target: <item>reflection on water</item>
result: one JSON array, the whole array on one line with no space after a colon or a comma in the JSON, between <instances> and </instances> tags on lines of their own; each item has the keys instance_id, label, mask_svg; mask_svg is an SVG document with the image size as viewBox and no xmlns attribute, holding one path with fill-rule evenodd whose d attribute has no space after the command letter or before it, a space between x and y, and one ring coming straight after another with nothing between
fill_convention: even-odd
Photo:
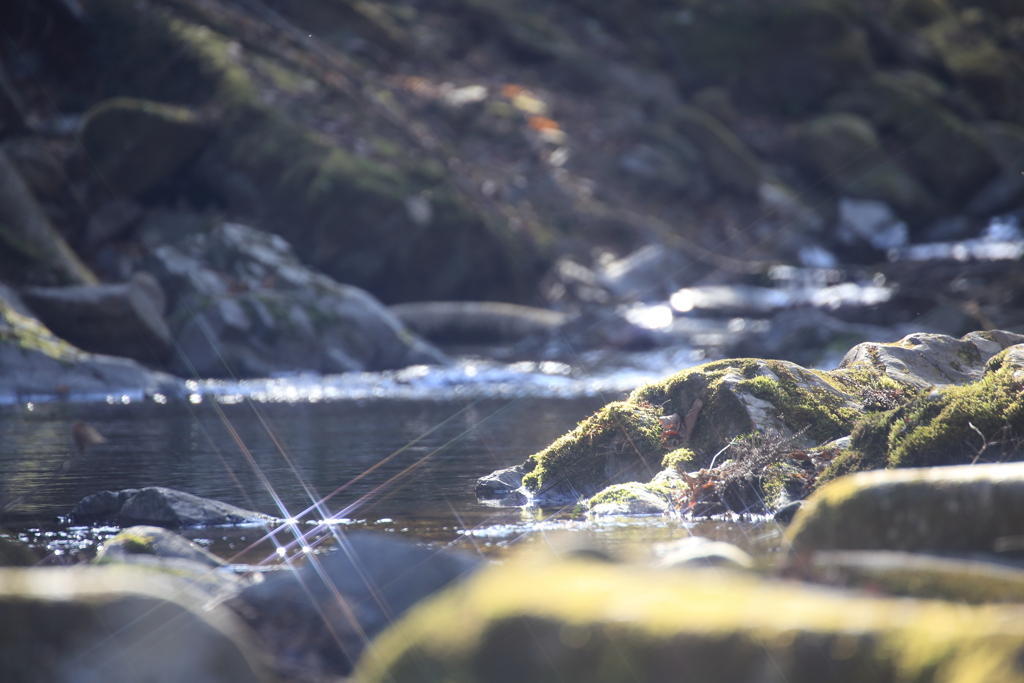
<instances>
[{"instance_id":1,"label":"reflection on water","mask_svg":"<svg viewBox=\"0 0 1024 683\"><path fill-rule=\"evenodd\" d=\"M282 517L302 517L294 529L284 528L277 534L281 545L293 541L295 529L312 535L305 543L315 546L332 532L313 523L333 515L336 529L366 528L492 552L517 543L600 547L619 555L631 546L708 532L754 550L777 543L775 530L719 522L704 531L657 518L590 522L574 518L572 510L524 510L489 506L476 502L474 480L496 469L521 462L618 394L574 400L528 399L445 402L385 401L225 405L209 400L196 405L118 404L35 405L34 410L7 408L0 415L0 462L4 501L17 501L3 523L24 538L68 557L115 533L116 529L68 529L54 522L84 496L98 491L161 485ZM199 528L186 534L236 562L257 563L275 555L272 544L251 545L264 536L263 528ZM73 448L71 426L80 419L94 425L109 441L91 449L64 474L54 476ZM319 510L309 510L316 500L325 500Z\"/></svg>"}]
</instances>

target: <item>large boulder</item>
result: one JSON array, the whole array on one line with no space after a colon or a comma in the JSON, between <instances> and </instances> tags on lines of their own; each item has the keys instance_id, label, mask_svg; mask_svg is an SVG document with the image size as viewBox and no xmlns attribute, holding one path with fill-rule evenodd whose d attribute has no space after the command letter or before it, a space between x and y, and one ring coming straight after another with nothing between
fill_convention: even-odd
<instances>
[{"instance_id":1,"label":"large boulder","mask_svg":"<svg viewBox=\"0 0 1024 683\"><path fill-rule=\"evenodd\" d=\"M271 680L262 656L244 625L227 608L209 606L206 594L192 590L188 582L128 567L0 569L0 679L14 683L29 683L35 681L105 683L202 681L208 683L246 683Z\"/></svg>"},{"instance_id":2,"label":"large boulder","mask_svg":"<svg viewBox=\"0 0 1024 683\"><path fill-rule=\"evenodd\" d=\"M98 183L116 196L135 196L147 190L171 174L203 147L213 132L211 125L192 109L132 98L114 98L98 103L84 115L79 136L82 145L95 167Z\"/></svg>"},{"instance_id":3,"label":"large boulder","mask_svg":"<svg viewBox=\"0 0 1024 683\"><path fill-rule=\"evenodd\" d=\"M84 497L70 512L71 518L79 523L103 521L115 523L121 526L150 525L171 528L206 526L273 523L277 519L265 514L240 508L236 506L169 488L153 486L140 489L126 489L119 491L104 491Z\"/></svg>"},{"instance_id":4,"label":"large boulder","mask_svg":"<svg viewBox=\"0 0 1024 683\"><path fill-rule=\"evenodd\" d=\"M479 559L468 555L425 547L373 534L357 533L340 536L340 547L328 554L309 556L307 563L294 572L279 572L248 588L229 603L256 630L275 659L278 670L286 676L306 680L348 675L365 648L373 655L372 638L386 628L416 603L469 574L477 567Z\"/></svg>"},{"instance_id":5,"label":"large boulder","mask_svg":"<svg viewBox=\"0 0 1024 683\"><path fill-rule=\"evenodd\" d=\"M167 374L146 369L134 360L87 353L59 338L34 317L12 290L0 285L0 378L0 402L28 401L43 398L66 397L97 399L112 395L140 398L159 394L175 397L185 394L184 382Z\"/></svg>"},{"instance_id":6,"label":"large boulder","mask_svg":"<svg viewBox=\"0 0 1024 683\"><path fill-rule=\"evenodd\" d=\"M174 296L168 318L178 351L169 366L180 374L220 377L268 376L280 372L310 371L329 373L391 369L416 364L444 364L447 359L435 348L407 330L392 313L371 295L355 286L341 284L302 265L283 238L238 224L224 223L207 235L197 235L176 246L165 245L155 249L148 267Z\"/></svg>"},{"instance_id":7,"label":"large boulder","mask_svg":"<svg viewBox=\"0 0 1024 683\"><path fill-rule=\"evenodd\" d=\"M878 681L886 683L914 680L974 681L980 674L991 680L1023 680L1018 664L1024 633L1016 607L973 607L954 603L876 598L764 580L726 570L654 570L579 559L571 561L521 561L487 569L415 610L376 640L357 668L356 678L367 683L433 680L484 681L592 682L697 680L717 683L760 680L813 681Z\"/></svg>"}]
</instances>

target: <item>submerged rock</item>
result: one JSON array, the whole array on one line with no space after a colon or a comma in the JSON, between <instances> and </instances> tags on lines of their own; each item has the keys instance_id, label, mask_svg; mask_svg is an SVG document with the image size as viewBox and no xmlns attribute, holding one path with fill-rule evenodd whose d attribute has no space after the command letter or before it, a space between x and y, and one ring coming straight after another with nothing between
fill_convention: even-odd
<instances>
[{"instance_id":1,"label":"submerged rock","mask_svg":"<svg viewBox=\"0 0 1024 683\"><path fill-rule=\"evenodd\" d=\"M152 525L170 528L247 524L265 524L277 521L273 517L218 501L204 498L165 487L149 487L141 489L126 489L119 491L103 491L83 498L69 514L77 522L109 521L123 526L138 525Z\"/></svg>"},{"instance_id":2,"label":"submerged rock","mask_svg":"<svg viewBox=\"0 0 1024 683\"><path fill-rule=\"evenodd\" d=\"M993 680L1022 680L1017 662L1024 635L1016 607L976 607L933 601L878 599L759 579L733 572L668 571L578 560L561 562L521 561L483 571L418 608L377 639L372 652L361 659L355 678L366 683L421 681L427 671L434 680L485 681L673 681L683 679L725 683L760 679L857 681L867 679L885 682L940 679L967 683L983 672Z\"/></svg>"},{"instance_id":3,"label":"submerged rock","mask_svg":"<svg viewBox=\"0 0 1024 683\"><path fill-rule=\"evenodd\" d=\"M101 545L94 560L95 564L107 564L123 562L130 562L132 558L143 556L158 558L181 559L200 564L208 568L215 568L224 565L224 561L200 546L179 535L160 527L140 525L124 529L111 539Z\"/></svg>"},{"instance_id":4,"label":"submerged rock","mask_svg":"<svg viewBox=\"0 0 1024 683\"><path fill-rule=\"evenodd\" d=\"M244 625L227 608L209 606L206 594L192 590L188 582L127 567L57 567L0 570L0 679L14 683L37 681L103 681L108 683L201 681L212 683L246 683L271 680L262 658Z\"/></svg>"},{"instance_id":5,"label":"submerged rock","mask_svg":"<svg viewBox=\"0 0 1024 683\"><path fill-rule=\"evenodd\" d=\"M370 640L416 603L453 582L463 578L477 567L479 560L468 555L423 547L373 534L358 533L341 536L339 548L329 554L309 556L307 563L295 572L279 572L248 588L229 603L261 636L267 650L274 655L276 668L284 675L305 680L348 675L364 649L369 648L369 659L374 657L374 649Z\"/></svg>"}]
</instances>

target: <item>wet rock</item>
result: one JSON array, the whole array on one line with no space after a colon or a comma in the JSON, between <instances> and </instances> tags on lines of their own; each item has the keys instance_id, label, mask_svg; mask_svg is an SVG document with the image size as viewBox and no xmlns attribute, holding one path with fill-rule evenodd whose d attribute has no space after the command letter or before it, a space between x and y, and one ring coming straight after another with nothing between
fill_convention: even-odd
<instances>
[{"instance_id":1,"label":"wet rock","mask_svg":"<svg viewBox=\"0 0 1024 683\"><path fill-rule=\"evenodd\" d=\"M988 217L1003 212L1018 208L1024 199L1024 175L1016 168L1005 169L982 187L965 205L964 210L967 214L978 217Z\"/></svg>"},{"instance_id":2,"label":"wet rock","mask_svg":"<svg viewBox=\"0 0 1024 683\"><path fill-rule=\"evenodd\" d=\"M123 530L100 546L92 565L130 565L137 568L187 581L193 590L207 594L213 600L220 601L235 595L247 585L247 581L226 567L225 562L200 546L166 529L149 526L134 526Z\"/></svg>"},{"instance_id":3,"label":"wet rock","mask_svg":"<svg viewBox=\"0 0 1024 683\"><path fill-rule=\"evenodd\" d=\"M85 240L88 246L95 247L116 237L138 222L143 215L144 209L140 204L129 199L116 199L103 204L89 217L86 228Z\"/></svg>"},{"instance_id":4,"label":"wet rock","mask_svg":"<svg viewBox=\"0 0 1024 683\"><path fill-rule=\"evenodd\" d=\"M223 683L271 680L262 659L243 624L226 608L208 606L205 594L191 590L187 582L126 567L0 569L0 640L5 644L0 654L0 677L7 681L105 681L116 683L144 680L165 683L184 680Z\"/></svg>"},{"instance_id":5,"label":"wet rock","mask_svg":"<svg viewBox=\"0 0 1024 683\"><path fill-rule=\"evenodd\" d=\"M94 560L95 564L126 563L139 556L187 560L211 568L218 568L225 562L204 548L181 536L161 527L145 526L134 526L122 530L118 534L101 545Z\"/></svg>"},{"instance_id":6,"label":"wet rock","mask_svg":"<svg viewBox=\"0 0 1024 683\"><path fill-rule=\"evenodd\" d=\"M494 344L517 342L528 336L550 332L565 323L567 317L565 313L539 308L501 302L460 301L456 302L414 302L391 306L387 309L409 329L436 343Z\"/></svg>"},{"instance_id":7,"label":"wet rock","mask_svg":"<svg viewBox=\"0 0 1024 683\"><path fill-rule=\"evenodd\" d=\"M519 497L518 490L521 486L524 473L522 466L519 465L496 471L484 477L478 478L476 486L476 494L479 499L489 499Z\"/></svg>"},{"instance_id":8,"label":"wet rock","mask_svg":"<svg viewBox=\"0 0 1024 683\"><path fill-rule=\"evenodd\" d=\"M1007 602L1018 603L1024 600L1024 572L1018 567L1005 564L924 554L878 550L868 551L840 551L813 551L800 565L801 578L834 587L857 588L878 594L942 600L971 604Z\"/></svg>"},{"instance_id":9,"label":"wet rock","mask_svg":"<svg viewBox=\"0 0 1024 683\"><path fill-rule=\"evenodd\" d=\"M649 486L635 482L620 484L615 484L604 489L590 498L587 502L588 511L595 516L635 515L662 514L668 510L669 502L666 496L655 491Z\"/></svg>"},{"instance_id":10,"label":"wet rock","mask_svg":"<svg viewBox=\"0 0 1024 683\"><path fill-rule=\"evenodd\" d=\"M167 374L148 370L132 360L86 353L56 336L31 314L11 290L0 285L0 374L4 379L0 392L0 403L58 397L103 398L110 395L125 396L134 399L160 394L172 397L185 395L184 382Z\"/></svg>"},{"instance_id":11,"label":"wet rock","mask_svg":"<svg viewBox=\"0 0 1024 683\"><path fill-rule=\"evenodd\" d=\"M150 188L171 174L196 153L209 139L214 129L193 109L133 98L114 98L99 103L86 113L81 123L80 140L96 169L102 188L113 192L115 196L134 197Z\"/></svg>"},{"instance_id":12,"label":"wet rock","mask_svg":"<svg viewBox=\"0 0 1024 683\"><path fill-rule=\"evenodd\" d=\"M148 487L141 489L125 489L117 492L104 491L83 498L71 512L71 517L78 522L109 521L123 526L138 525L153 525L172 529L184 527L272 523L276 518L261 513L243 509L236 506L164 487Z\"/></svg>"},{"instance_id":13,"label":"wet rock","mask_svg":"<svg viewBox=\"0 0 1024 683\"><path fill-rule=\"evenodd\" d=\"M1024 161L1024 126L1014 123L999 121L983 121L973 125L984 137L990 150L1004 170L1018 169Z\"/></svg>"},{"instance_id":14,"label":"wet rock","mask_svg":"<svg viewBox=\"0 0 1024 683\"><path fill-rule=\"evenodd\" d=\"M655 567L662 569L688 568L689 569L711 567L716 568L749 569L753 568L753 560L746 552L732 544L695 536L692 536L674 541L656 544L653 549L655 555L658 559L654 563Z\"/></svg>"},{"instance_id":15,"label":"wet rock","mask_svg":"<svg viewBox=\"0 0 1024 683\"><path fill-rule=\"evenodd\" d=\"M415 364L443 364L447 360L438 350L407 330L395 316L365 291L337 282L302 265L282 238L238 224L224 223L207 235L195 235L177 247L166 245L157 248L147 267L162 281L166 290L175 294L168 319L180 353L170 364L179 373L207 376L261 376L302 370L330 373L397 368Z\"/></svg>"},{"instance_id":16,"label":"wet rock","mask_svg":"<svg viewBox=\"0 0 1024 683\"><path fill-rule=\"evenodd\" d=\"M264 581L249 587L229 603L261 636L265 646L275 659L275 667L285 676L303 679L348 675L371 639L391 624L412 606L428 596L465 577L477 567L479 560L464 554L439 550L367 533L343 535L337 551L322 555L310 555L306 564L293 573L275 573Z\"/></svg>"},{"instance_id":17,"label":"wet rock","mask_svg":"<svg viewBox=\"0 0 1024 683\"><path fill-rule=\"evenodd\" d=\"M44 270L54 273L58 281L73 284L98 284L96 277L75 254L66 242L54 228L17 170L4 152L0 149L0 239L24 258L28 258Z\"/></svg>"},{"instance_id":18,"label":"wet rock","mask_svg":"<svg viewBox=\"0 0 1024 683\"><path fill-rule=\"evenodd\" d=\"M982 465L872 471L854 474L829 483L808 499L787 532L794 554L822 550L884 550L965 554L973 552L996 553L1004 545L1024 537L1021 511L1024 507L1024 463Z\"/></svg>"},{"instance_id":19,"label":"wet rock","mask_svg":"<svg viewBox=\"0 0 1024 683\"><path fill-rule=\"evenodd\" d=\"M168 357L172 350L171 334L163 318L164 294L158 282L150 274L140 272L124 283L89 286L59 287L28 287L21 291L23 299L49 328L62 337L86 351L130 358L149 363L158 363Z\"/></svg>"},{"instance_id":20,"label":"wet rock","mask_svg":"<svg viewBox=\"0 0 1024 683\"><path fill-rule=\"evenodd\" d=\"M673 112L672 123L681 132L699 149L703 156L704 162L717 182L729 189L748 196L756 196L762 180L762 174L759 161L746 145L721 123L705 111L694 107L682 106Z\"/></svg>"},{"instance_id":21,"label":"wet rock","mask_svg":"<svg viewBox=\"0 0 1024 683\"><path fill-rule=\"evenodd\" d=\"M999 167L982 136L951 111L914 87L898 74L877 73L864 85L836 96L827 104L830 110L854 113L867 118L882 136L891 136L907 150L904 159L908 168L937 197L955 204L964 201L997 174ZM951 158L957 159L959 163L948 163Z\"/></svg>"},{"instance_id":22,"label":"wet rock","mask_svg":"<svg viewBox=\"0 0 1024 683\"><path fill-rule=\"evenodd\" d=\"M900 214L919 222L935 215L937 204L920 182L884 150L876 132L870 122L860 116L847 113L834 113L820 117L800 127L794 141L794 152L814 178L822 178L835 191L854 198L880 201L895 207Z\"/></svg>"},{"instance_id":23,"label":"wet rock","mask_svg":"<svg viewBox=\"0 0 1024 683\"><path fill-rule=\"evenodd\" d=\"M363 657L355 674L360 681L419 681L426 670L443 680L481 681L504 680L630 680L661 681L678 680L681 672L703 681L747 681L768 675L787 680L815 680L824 670L833 681L858 680L867 676L888 682L949 672L951 680L969 680L951 672L983 669L1006 681L1020 678L1016 663L1024 634L1013 607L975 607L930 601L878 599L759 579L734 572L666 571L601 562L533 560L489 568L418 608L376 641L373 656ZM926 648L928 658L914 655Z\"/></svg>"}]
</instances>

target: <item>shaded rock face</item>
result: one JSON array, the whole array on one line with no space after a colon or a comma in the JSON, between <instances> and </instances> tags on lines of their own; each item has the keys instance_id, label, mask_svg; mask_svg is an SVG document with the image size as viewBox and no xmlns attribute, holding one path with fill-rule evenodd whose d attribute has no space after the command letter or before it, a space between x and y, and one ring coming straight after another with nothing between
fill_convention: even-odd
<instances>
[{"instance_id":1,"label":"shaded rock face","mask_svg":"<svg viewBox=\"0 0 1024 683\"><path fill-rule=\"evenodd\" d=\"M249 587L229 603L261 636L281 673L303 679L349 674L370 639L386 628L414 604L471 573L480 561L470 556L423 547L363 532L342 537L339 549L327 555L310 555L307 563L294 573L276 573L261 583Z\"/></svg>"},{"instance_id":2,"label":"shaded rock face","mask_svg":"<svg viewBox=\"0 0 1024 683\"><path fill-rule=\"evenodd\" d=\"M135 397L151 396L159 393L168 396L184 396L185 390L183 381L166 374L149 370L132 360L87 353L57 337L33 316L13 291L0 284L0 374L4 379L0 391L0 401L5 402L72 395L102 398L111 394Z\"/></svg>"},{"instance_id":3,"label":"shaded rock face","mask_svg":"<svg viewBox=\"0 0 1024 683\"><path fill-rule=\"evenodd\" d=\"M80 137L83 147L96 167L97 180L118 196L130 197L142 193L164 178L170 175L204 145L212 133L211 128L193 110L150 101L127 98L116 98L99 103L85 114L81 126Z\"/></svg>"},{"instance_id":4,"label":"shaded rock face","mask_svg":"<svg viewBox=\"0 0 1024 683\"><path fill-rule=\"evenodd\" d=\"M127 489L115 492L105 491L83 498L71 512L71 517L80 522L108 521L124 526L139 524L172 528L225 525L270 523L274 521L273 517L218 501L163 487L149 487L141 489Z\"/></svg>"},{"instance_id":5,"label":"shaded rock face","mask_svg":"<svg viewBox=\"0 0 1024 683\"><path fill-rule=\"evenodd\" d=\"M362 681L421 681L427 673L434 680L487 681L747 681L775 675L784 680L883 681L930 680L937 676L966 683L983 671L1002 680L1022 680L1015 662L1024 636L1013 607L972 607L935 601L879 599L762 580L723 570L643 570L633 567L576 560L567 562L523 562L487 569L417 609L376 641L373 656L364 656L355 675Z\"/></svg>"},{"instance_id":6,"label":"shaded rock face","mask_svg":"<svg viewBox=\"0 0 1024 683\"><path fill-rule=\"evenodd\" d=\"M129 282L114 284L57 288L30 287L22 290L21 296L48 327L63 338L87 351L125 357L156 364L167 358L172 350L171 334L163 318L164 295L159 285L151 275L139 272Z\"/></svg>"},{"instance_id":7,"label":"shaded rock face","mask_svg":"<svg viewBox=\"0 0 1024 683\"><path fill-rule=\"evenodd\" d=\"M309 370L323 373L391 369L420 363L431 364L447 362L440 352L408 331L388 310L366 291L339 283L302 265L282 238L238 224L225 223L208 234L190 238L179 247L161 246L154 251L149 267L172 295L169 322L179 353L170 363L173 370L187 376L267 376L282 372Z\"/></svg>"},{"instance_id":8,"label":"shaded rock face","mask_svg":"<svg viewBox=\"0 0 1024 683\"><path fill-rule=\"evenodd\" d=\"M245 628L225 607L203 609L204 595L192 591L187 583L140 570L120 567L0 569L0 679L14 683L29 683L33 681L126 683L143 680L164 683L189 680L216 683L271 681Z\"/></svg>"}]
</instances>

